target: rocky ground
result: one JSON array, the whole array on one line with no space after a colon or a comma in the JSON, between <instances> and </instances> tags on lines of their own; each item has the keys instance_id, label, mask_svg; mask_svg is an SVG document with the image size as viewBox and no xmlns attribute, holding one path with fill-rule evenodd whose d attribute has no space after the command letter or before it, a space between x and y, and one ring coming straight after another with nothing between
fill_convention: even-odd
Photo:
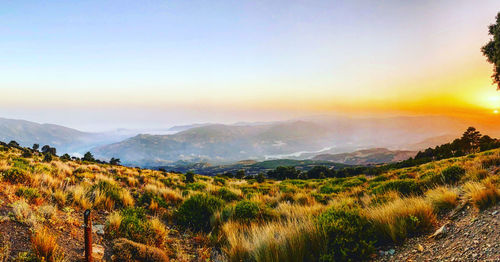
<instances>
[{"instance_id":1,"label":"rocky ground","mask_svg":"<svg viewBox=\"0 0 500 262\"><path fill-rule=\"evenodd\" d=\"M430 237L434 234L431 234L409 239L400 246L393 246L385 247L378 251L377 258L373 261L500 261L500 204L480 212L469 206L456 213L454 218L446 217L440 220L440 224L436 229L443 232L434 237Z\"/></svg>"}]
</instances>

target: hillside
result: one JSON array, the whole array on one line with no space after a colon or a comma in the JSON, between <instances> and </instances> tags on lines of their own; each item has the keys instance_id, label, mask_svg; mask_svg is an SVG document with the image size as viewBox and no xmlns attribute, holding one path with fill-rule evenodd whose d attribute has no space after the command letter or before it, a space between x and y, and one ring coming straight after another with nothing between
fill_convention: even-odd
<instances>
[{"instance_id":1,"label":"hillside","mask_svg":"<svg viewBox=\"0 0 500 262\"><path fill-rule=\"evenodd\" d=\"M320 258L325 261L369 260L374 259L395 260L399 257L418 257L408 245L414 241L423 246L424 254L443 255L435 243L446 243L426 238L455 215L459 213L455 228L474 233L474 239L499 239L498 230L490 231L483 227L473 231L471 220L479 225L498 222L497 203L500 199L500 148L456 158L445 159L402 169L392 169L376 176L363 175L310 180L290 179L281 181L263 178L242 180L220 176L216 177L194 176L88 162L62 161L55 156L51 162L42 162L43 157L36 153L30 157L22 157L19 149L0 146L0 258L8 257L10 261L42 261L81 261L83 254L82 212L89 207L93 209L95 256L114 261L146 261L146 257L154 257L153 261L205 261L209 259L219 261L315 261ZM463 251L472 261L497 258L500 246L482 244L475 252ZM453 256L460 260L461 251L456 251ZM458 232L445 237L462 237Z\"/></svg>"},{"instance_id":2,"label":"hillside","mask_svg":"<svg viewBox=\"0 0 500 262\"><path fill-rule=\"evenodd\" d=\"M99 158L108 159L112 157L119 157L125 165L156 166L168 165L177 161L200 162L208 162L214 164L228 163L250 159L255 160L278 159L284 158L293 159L307 159L316 155L325 153L334 154L354 151L360 148L390 148L394 150L445 134L459 135L455 131L467 128L465 123L456 119L445 117L402 117L361 119L353 118L330 117L291 121L245 125L210 125L191 128L172 135L152 135L142 134L114 144L98 147L91 151ZM498 133L498 127L493 133Z\"/></svg>"},{"instance_id":3,"label":"hillside","mask_svg":"<svg viewBox=\"0 0 500 262\"><path fill-rule=\"evenodd\" d=\"M75 153L73 152L83 153L96 146L120 141L129 135L114 133L92 133L84 132L74 129L58 125L50 124L43 124L22 120L0 118L0 141L4 141L8 142L13 140L17 142L22 146L27 146L31 147L34 144L39 144L40 146L47 145L57 148L59 153Z\"/></svg>"},{"instance_id":4,"label":"hillside","mask_svg":"<svg viewBox=\"0 0 500 262\"><path fill-rule=\"evenodd\" d=\"M312 160L330 161L340 163L352 165L365 165L398 162L407 159L416 155L417 151L405 151L397 150L393 151L385 148L375 148L371 149L361 150L349 153L331 154L319 154L312 158Z\"/></svg>"},{"instance_id":5,"label":"hillside","mask_svg":"<svg viewBox=\"0 0 500 262\"><path fill-rule=\"evenodd\" d=\"M234 164L219 165L215 165L207 163L176 162L171 165L154 167L155 169L159 168L174 172L180 172L184 173L190 171L198 174L214 176L220 174L230 173L234 174L239 171L243 170L248 175L256 175L260 173L266 173L280 166L292 166L301 171L307 171L316 166L321 166L329 168L338 169L346 167L348 165L331 161L309 160L278 159L280 160L254 161L240 161Z\"/></svg>"}]
</instances>

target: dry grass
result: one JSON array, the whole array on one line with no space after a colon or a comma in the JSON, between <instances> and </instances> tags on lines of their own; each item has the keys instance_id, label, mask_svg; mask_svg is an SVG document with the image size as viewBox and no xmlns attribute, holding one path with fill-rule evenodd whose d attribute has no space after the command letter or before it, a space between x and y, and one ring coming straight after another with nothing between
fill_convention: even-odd
<instances>
[{"instance_id":1,"label":"dry grass","mask_svg":"<svg viewBox=\"0 0 500 262\"><path fill-rule=\"evenodd\" d=\"M39 207L37 211L40 216L47 220L53 219L56 214L57 210L58 209L54 206L50 205L45 205L40 207Z\"/></svg>"},{"instance_id":2,"label":"dry grass","mask_svg":"<svg viewBox=\"0 0 500 262\"><path fill-rule=\"evenodd\" d=\"M118 232L122 222L123 218L120 212L114 211L116 212L111 213L108 217L106 228L108 233L112 235L116 234Z\"/></svg>"},{"instance_id":3,"label":"dry grass","mask_svg":"<svg viewBox=\"0 0 500 262\"><path fill-rule=\"evenodd\" d=\"M425 195L427 200L433 205L436 210L449 209L454 208L458 203L459 195L458 190L445 186L441 186L434 189L428 190Z\"/></svg>"},{"instance_id":4,"label":"dry grass","mask_svg":"<svg viewBox=\"0 0 500 262\"><path fill-rule=\"evenodd\" d=\"M60 189L56 189L52 196L57 204L62 207L63 206L65 206L67 199L67 193Z\"/></svg>"},{"instance_id":5,"label":"dry grass","mask_svg":"<svg viewBox=\"0 0 500 262\"><path fill-rule=\"evenodd\" d=\"M229 243L227 248L223 251L228 255L230 261L307 261L313 257L317 257L323 245L324 239L317 229L312 220L289 220L291 219L277 222L272 222L261 225L253 223L248 225L232 221L226 223L223 227L223 233Z\"/></svg>"},{"instance_id":6,"label":"dry grass","mask_svg":"<svg viewBox=\"0 0 500 262\"><path fill-rule=\"evenodd\" d=\"M163 223L158 217L154 217L154 218L150 220L151 224L151 228L152 232L154 235L153 239L155 240L155 243L151 243L152 245L160 247L164 246L165 241L167 237L169 231Z\"/></svg>"},{"instance_id":7,"label":"dry grass","mask_svg":"<svg viewBox=\"0 0 500 262\"><path fill-rule=\"evenodd\" d=\"M436 217L431 204L422 198L416 197L409 198L400 198L390 202L377 206L368 208L364 210L364 215L371 221L372 221L381 234L388 240L396 241L396 242L404 239L411 234L425 231L431 228L436 221Z\"/></svg>"},{"instance_id":8,"label":"dry grass","mask_svg":"<svg viewBox=\"0 0 500 262\"><path fill-rule=\"evenodd\" d=\"M494 204L500 200L500 191L494 183L489 180L484 180L481 183L477 182L469 182L464 185L465 196L468 201L473 204L476 208L480 209L484 209Z\"/></svg>"},{"instance_id":9,"label":"dry grass","mask_svg":"<svg viewBox=\"0 0 500 262\"><path fill-rule=\"evenodd\" d=\"M48 229L44 228L36 231L31 241L32 243L32 251L36 258L40 261L47 261L51 262L64 261L63 253L59 251L59 248L56 239L56 237L51 234Z\"/></svg>"}]
</instances>

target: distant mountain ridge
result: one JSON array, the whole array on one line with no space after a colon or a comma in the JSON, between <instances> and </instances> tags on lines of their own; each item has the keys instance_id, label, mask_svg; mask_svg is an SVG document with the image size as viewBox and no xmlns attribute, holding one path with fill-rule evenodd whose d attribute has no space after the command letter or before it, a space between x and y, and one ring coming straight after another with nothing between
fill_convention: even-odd
<instances>
[{"instance_id":1,"label":"distant mountain ridge","mask_svg":"<svg viewBox=\"0 0 500 262\"><path fill-rule=\"evenodd\" d=\"M18 142L21 146L30 147L34 144L49 145L56 148L58 153L81 153L94 147L121 140L126 137L113 134L101 133L93 133L85 132L63 126L52 124L41 124L29 121L23 120L0 118L0 141L8 142L12 140Z\"/></svg>"},{"instance_id":2,"label":"distant mountain ridge","mask_svg":"<svg viewBox=\"0 0 500 262\"><path fill-rule=\"evenodd\" d=\"M387 148L391 150L403 150L408 145L417 144L427 139L445 135L458 136L460 132L468 127L471 123L447 117L428 116L424 117L357 118L338 117L328 118L314 118L303 120L246 125L229 125L215 124L192 128L170 135L139 135L114 144L98 147L92 150L96 156L105 159L118 156L124 164L146 166L159 166L172 164L177 161L198 162L206 162L216 164L225 164L232 163L242 160L260 160L281 158L306 159L314 157L316 152L334 154L357 151L361 148ZM399 152L392 156L386 152L378 155L384 162L402 158L412 154L408 152Z\"/></svg>"}]
</instances>

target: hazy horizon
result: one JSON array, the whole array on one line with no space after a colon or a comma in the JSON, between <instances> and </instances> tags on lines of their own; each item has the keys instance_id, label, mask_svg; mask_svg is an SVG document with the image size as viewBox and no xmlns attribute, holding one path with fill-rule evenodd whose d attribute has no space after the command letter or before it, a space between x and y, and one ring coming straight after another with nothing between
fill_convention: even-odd
<instances>
[{"instance_id":1,"label":"hazy horizon","mask_svg":"<svg viewBox=\"0 0 500 262\"><path fill-rule=\"evenodd\" d=\"M481 54L480 49L489 39L487 26L493 22L500 3L496 1L484 1L480 4L470 1L430 1L408 2L336 1L220 2L216 4L202 1L188 3L151 1L147 2L87 1L86 2L6 3L0 12L2 41L1 74L0 117L28 120L43 123L53 123L88 131L101 131L119 128L139 129L166 128L176 125L211 122L224 123L285 120L313 115L336 114L355 116L420 115L440 115L477 120L491 125L499 121L500 96L491 80L492 67Z\"/></svg>"}]
</instances>

